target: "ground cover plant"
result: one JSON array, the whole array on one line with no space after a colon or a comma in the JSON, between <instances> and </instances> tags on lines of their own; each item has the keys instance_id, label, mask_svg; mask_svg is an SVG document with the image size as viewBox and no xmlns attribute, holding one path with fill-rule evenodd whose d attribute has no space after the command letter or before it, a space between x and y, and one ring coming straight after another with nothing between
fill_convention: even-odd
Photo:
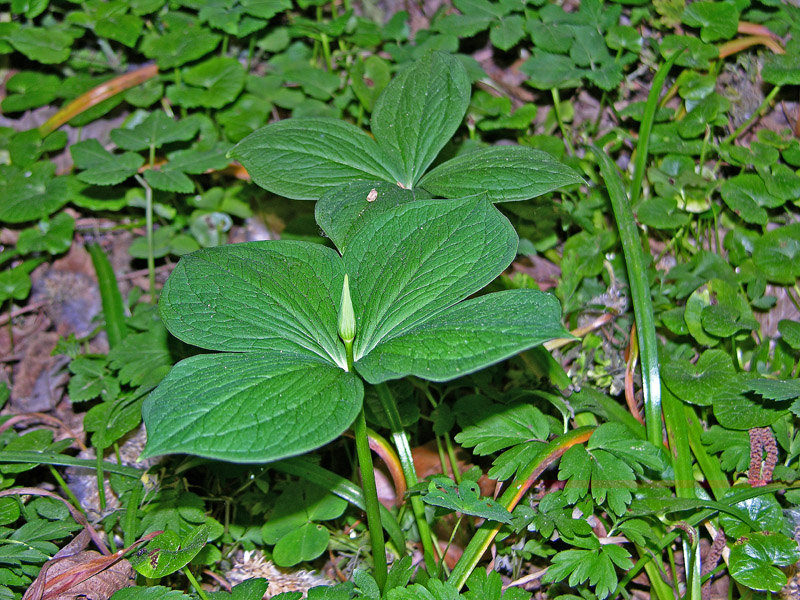
<instances>
[{"instance_id":1,"label":"ground cover plant","mask_svg":"<svg viewBox=\"0 0 800 600\"><path fill-rule=\"evenodd\" d=\"M267 0L75 2L6 2L0 26L4 81L0 130L0 276L3 425L0 429L0 598L308 598L433 599L797 597L800 542L797 352L800 348L798 76L800 9L779 2L492 2L480 0L410 4Z\"/></svg>"}]
</instances>

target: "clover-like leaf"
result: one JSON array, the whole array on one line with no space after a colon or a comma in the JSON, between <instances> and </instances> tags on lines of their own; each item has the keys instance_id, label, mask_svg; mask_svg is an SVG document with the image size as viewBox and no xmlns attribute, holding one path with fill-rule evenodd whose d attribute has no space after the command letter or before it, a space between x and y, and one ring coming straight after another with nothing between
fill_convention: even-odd
<instances>
[{"instance_id":1,"label":"clover-like leaf","mask_svg":"<svg viewBox=\"0 0 800 600\"><path fill-rule=\"evenodd\" d=\"M567 185L582 183L582 179L574 170L557 161L548 153L523 146L494 146L461 155L440 165L428 173L420 180L419 185L435 195L448 198L461 197L483 192L494 202L518 201L533 198Z\"/></svg>"},{"instance_id":2,"label":"clover-like leaf","mask_svg":"<svg viewBox=\"0 0 800 600\"><path fill-rule=\"evenodd\" d=\"M460 125L470 101L470 82L465 68L456 57L438 52L431 52L396 75L376 101L371 121L372 131L379 145L387 156L394 181L399 181L405 188L413 188L419 179Z\"/></svg>"}]
</instances>

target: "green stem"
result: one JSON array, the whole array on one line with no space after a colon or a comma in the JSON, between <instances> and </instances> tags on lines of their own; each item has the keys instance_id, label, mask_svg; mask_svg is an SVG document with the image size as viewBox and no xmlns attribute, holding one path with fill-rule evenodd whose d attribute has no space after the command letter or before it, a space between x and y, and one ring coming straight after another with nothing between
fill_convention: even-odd
<instances>
[{"instance_id":1,"label":"green stem","mask_svg":"<svg viewBox=\"0 0 800 600\"><path fill-rule=\"evenodd\" d=\"M202 600L209 600L208 596L202 588L188 567L183 567L183 572L194 588Z\"/></svg>"},{"instance_id":2,"label":"green stem","mask_svg":"<svg viewBox=\"0 0 800 600\"><path fill-rule=\"evenodd\" d=\"M107 504L105 492L104 479L105 481L104 471L103 449L95 448L96 454L95 466L98 489L98 494L99 504L102 511L106 509Z\"/></svg>"},{"instance_id":3,"label":"green stem","mask_svg":"<svg viewBox=\"0 0 800 600\"><path fill-rule=\"evenodd\" d=\"M155 290L155 275L154 252L153 221L153 197L152 190L148 183L139 175L135 175L135 179L143 188L145 192L146 212L146 228L147 250L147 258L149 287L150 303L154 305L156 301Z\"/></svg>"},{"instance_id":4,"label":"green stem","mask_svg":"<svg viewBox=\"0 0 800 600\"><path fill-rule=\"evenodd\" d=\"M572 446L587 441L595 429L588 427L583 427L572 431L551 441L546 447L539 452L535 458L522 469L518 471L517 476L513 483L508 486L498 502L510 512L519 502L532 485L545 469L558 459ZM474 535L448 578L447 582L455 586L457 590L461 589L485 552L488 548L501 528L501 523L486 521Z\"/></svg>"},{"instance_id":5,"label":"green stem","mask_svg":"<svg viewBox=\"0 0 800 600\"><path fill-rule=\"evenodd\" d=\"M570 156L575 156L575 151L570 140L562 117L560 103L560 95L557 88L552 88L551 93L554 103L554 109L557 122Z\"/></svg>"},{"instance_id":6,"label":"green stem","mask_svg":"<svg viewBox=\"0 0 800 600\"><path fill-rule=\"evenodd\" d=\"M675 493L678 498L696 498L692 464L692 455L689 440L687 415L683 408L683 403L666 388L662 389L663 411L675 479Z\"/></svg>"},{"instance_id":7,"label":"green stem","mask_svg":"<svg viewBox=\"0 0 800 600\"><path fill-rule=\"evenodd\" d=\"M388 417L392 433L392 438L396 447L405 478L407 488L413 487L418 481L409 443L406 435L391 391L386 383L382 383L375 386L382 407ZM411 504L423 548L423 556L428 573L432 574L436 572L436 564L430 529L428 525L422 500L418 495L412 495L410 499Z\"/></svg>"},{"instance_id":8,"label":"green stem","mask_svg":"<svg viewBox=\"0 0 800 600\"><path fill-rule=\"evenodd\" d=\"M619 233L627 270L639 343L647 436L648 440L657 447L661 446L663 440L661 410L661 389L658 360L658 348L648 276L642 247L630 202L614 163L601 149L591 146L592 150L595 155L608 191Z\"/></svg>"},{"instance_id":9,"label":"green stem","mask_svg":"<svg viewBox=\"0 0 800 600\"><path fill-rule=\"evenodd\" d=\"M367 432L365 413L363 407L354 424L354 429L356 448L361 474L363 495L365 504L369 534L372 549L374 568L374 576L380 590L384 589L387 577L387 561L380 512L380 504L378 499L372 459Z\"/></svg>"},{"instance_id":10,"label":"green stem","mask_svg":"<svg viewBox=\"0 0 800 600\"><path fill-rule=\"evenodd\" d=\"M634 162L634 170L630 190L630 202L635 207L639 199L648 156L649 140L658 107L659 96L669 71L682 52L676 52L658 70L652 82L640 127Z\"/></svg>"}]
</instances>

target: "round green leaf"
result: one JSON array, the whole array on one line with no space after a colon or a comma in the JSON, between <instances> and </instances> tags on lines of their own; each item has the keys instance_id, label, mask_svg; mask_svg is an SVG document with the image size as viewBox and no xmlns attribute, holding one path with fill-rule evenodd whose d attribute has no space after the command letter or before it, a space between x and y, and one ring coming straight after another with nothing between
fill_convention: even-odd
<instances>
[{"instance_id":1,"label":"round green leaf","mask_svg":"<svg viewBox=\"0 0 800 600\"><path fill-rule=\"evenodd\" d=\"M784 518L782 508L773 494L765 494L734 504L735 507L745 512L761 531L780 531L784 526ZM748 535L752 530L748 525L729 513L721 513L719 517L721 526L728 538L738 538Z\"/></svg>"},{"instance_id":2,"label":"round green leaf","mask_svg":"<svg viewBox=\"0 0 800 600\"><path fill-rule=\"evenodd\" d=\"M786 285L794 284L800 273L800 224L793 224L770 231L763 235L755 244L753 252L753 260L755 264L766 276L769 281Z\"/></svg>"},{"instance_id":3,"label":"round green leaf","mask_svg":"<svg viewBox=\"0 0 800 600\"><path fill-rule=\"evenodd\" d=\"M796 542L779 533L772 533L764 532L751 534L738 540L731 549L729 561L729 572L736 581L752 589L779 592L787 582L787 576L777 567L790 565L800 559L800 551Z\"/></svg>"},{"instance_id":4,"label":"round green leaf","mask_svg":"<svg viewBox=\"0 0 800 600\"><path fill-rule=\"evenodd\" d=\"M275 546L273 550L273 559L278 566L289 567L304 561L312 560L324 553L327 548L331 533L324 526L313 523L306 523L283 537Z\"/></svg>"}]
</instances>

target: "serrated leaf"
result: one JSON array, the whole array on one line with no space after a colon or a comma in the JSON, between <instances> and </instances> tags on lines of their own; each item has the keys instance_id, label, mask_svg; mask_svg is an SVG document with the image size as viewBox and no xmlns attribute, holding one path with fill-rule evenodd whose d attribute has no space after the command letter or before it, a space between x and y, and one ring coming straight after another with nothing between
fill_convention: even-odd
<instances>
[{"instance_id":1,"label":"serrated leaf","mask_svg":"<svg viewBox=\"0 0 800 600\"><path fill-rule=\"evenodd\" d=\"M762 74L764 81L780 86L800 84L800 73L797 68L797 60L798 56L796 50L782 55L770 53L765 56L763 61Z\"/></svg>"},{"instance_id":2,"label":"serrated leaf","mask_svg":"<svg viewBox=\"0 0 800 600\"><path fill-rule=\"evenodd\" d=\"M464 478L458 486L450 478L443 476L435 476L429 484L428 493L423 496L423 501L428 504L445 508L467 515L475 516L504 523L510 523L511 515L502 505L490 498L480 497L480 488L476 482Z\"/></svg>"},{"instance_id":3,"label":"serrated leaf","mask_svg":"<svg viewBox=\"0 0 800 600\"><path fill-rule=\"evenodd\" d=\"M421 176L459 127L469 104L471 86L466 70L457 58L438 52L431 52L396 75L377 100L372 114L371 127L376 140L389 161L384 163L395 176L388 181L399 181L405 188L413 188Z\"/></svg>"},{"instance_id":4,"label":"serrated leaf","mask_svg":"<svg viewBox=\"0 0 800 600\"><path fill-rule=\"evenodd\" d=\"M137 173L138 169L144 164L144 158L137 154L127 153L119 155L114 155L104 149L96 139L89 139L69 146L76 167L83 169L78 175L79 180L95 185L114 185L122 182Z\"/></svg>"},{"instance_id":5,"label":"serrated leaf","mask_svg":"<svg viewBox=\"0 0 800 600\"><path fill-rule=\"evenodd\" d=\"M277 14L286 10L290 9L292 5L290 0L240 0L240 4L243 8L245 12L255 17L268 20Z\"/></svg>"},{"instance_id":6,"label":"serrated leaf","mask_svg":"<svg viewBox=\"0 0 800 600\"><path fill-rule=\"evenodd\" d=\"M466 447L472 447L477 455L486 455L517 444L535 441L546 441L550 432L546 417L536 408L526 403L506 406L496 404L488 415L480 418L475 424L464 428L456 437L456 441Z\"/></svg>"},{"instance_id":7,"label":"serrated leaf","mask_svg":"<svg viewBox=\"0 0 800 600\"><path fill-rule=\"evenodd\" d=\"M229 152L229 156L241 162L256 184L276 194L295 199L317 200L330 189L358 180L397 182L385 166L387 159L374 140L356 127L346 122L324 118L295 118L267 125L242 140Z\"/></svg>"},{"instance_id":8,"label":"serrated leaf","mask_svg":"<svg viewBox=\"0 0 800 600\"><path fill-rule=\"evenodd\" d=\"M174 361L169 344L169 338L165 327L159 323L146 332L128 335L116 346L112 349L108 356L110 368L119 370L119 378L121 383L130 383L133 387L147 384L154 385L165 376L167 371Z\"/></svg>"},{"instance_id":9,"label":"serrated leaf","mask_svg":"<svg viewBox=\"0 0 800 600\"><path fill-rule=\"evenodd\" d=\"M190 358L178 363L164 381L145 401L142 414L148 430L148 443L143 457L182 452L235 462L268 462L309 451L339 436L353 421L361 408L364 388L357 377L326 361L303 354L284 351L270 354L255 352L202 355Z\"/></svg>"},{"instance_id":10,"label":"serrated leaf","mask_svg":"<svg viewBox=\"0 0 800 600\"><path fill-rule=\"evenodd\" d=\"M749 381L749 389L766 399L777 401L782 401L793 400L800 397L800 380L796 379L786 380L757 379Z\"/></svg>"},{"instance_id":11,"label":"serrated leaf","mask_svg":"<svg viewBox=\"0 0 800 600\"><path fill-rule=\"evenodd\" d=\"M595 593L600 600L606 598L617 585L616 565L628 570L633 567L629 559L630 554L623 548L612 545L604 545L598 550L568 550L560 552L551 559L552 563L548 571L543 577L542 582L556 582L569 577L568 584L573 588L589 580L590 585L595 586Z\"/></svg>"},{"instance_id":12,"label":"serrated leaf","mask_svg":"<svg viewBox=\"0 0 800 600\"><path fill-rule=\"evenodd\" d=\"M200 27L195 26L191 30L171 31L161 36L153 34L146 36L141 45L142 52L150 59L155 59L160 69L164 70L178 67L186 63L200 58L215 49L221 40L222 36Z\"/></svg>"},{"instance_id":13,"label":"serrated leaf","mask_svg":"<svg viewBox=\"0 0 800 600\"><path fill-rule=\"evenodd\" d=\"M592 451L596 449L602 449L613 454L635 468L638 464L656 471L665 468L665 462L658 449L647 441L639 438L627 427L620 423L606 423L597 428L587 444L587 450Z\"/></svg>"},{"instance_id":14,"label":"serrated leaf","mask_svg":"<svg viewBox=\"0 0 800 600\"><path fill-rule=\"evenodd\" d=\"M534 55L518 68L529 77L527 83L536 89L545 90L560 88L577 87L580 83L585 71L576 67L574 63L569 57L542 51L537 48L534 52Z\"/></svg>"},{"instance_id":15,"label":"serrated leaf","mask_svg":"<svg viewBox=\"0 0 800 600\"><path fill-rule=\"evenodd\" d=\"M525 35L525 28L524 30L525 21L523 17L519 15L511 15L500 18L500 22L493 26L490 31L490 40L495 47L505 51L509 50L522 40Z\"/></svg>"},{"instance_id":16,"label":"serrated leaf","mask_svg":"<svg viewBox=\"0 0 800 600\"><path fill-rule=\"evenodd\" d=\"M69 382L68 390L71 402L75 403L89 400L99 397L104 401L113 401L119 393L120 389L118 381L106 368L106 359L93 359L86 357L78 357L70 363L70 370L73 374Z\"/></svg>"},{"instance_id":17,"label":"serrated leaf","mask_svg":"<svg viewBox=\"0 0 800 600\"><path fill-rule=\"evenodd\" d=\"M9 299L24 300L29 294L31 287L31 280L27 270L23 264L10 269L0 271L0 303Z\"/></svg>"},{"instance_id":18,"label":"serrated leaf","mask_svg":"<svg viewBox=\"0 0 800 600\"><path fill-rule=\"evenodd\" d=\"M750 534L736 541L730 551L729 568L731 576L738 582L752 589L778 592L787 582L787 576L777 567L790 565L800 559L800 551L796 542L779 533L762 532Z\"/></svg>"},{"instance_id":19,"label":"serrated leaf","mask_svg":"<svg viewBox=\"0 0 800 600\"><path fill-rule=\"evenodd\" d=\"M145 546L129 557L129 561L136 571L148 578L159 578L170 574L180 569L190 562L206 543L209 533L209 525L202 525L193 530L182 540L178 534L169 530L154 538Z\"/></svg>"},{"instance_id":20,"label":"serrated leaf","mask_svg":"<svg viewBox=\"0 0 800 600\"><path fill-rule=\"evenodd\" d=\"M190 174L200 174L210 171L223 169L228 166L228 160L225 154L230 145L225 144L213 149L205 150L190 149L173 152L168 155L169 162L162 166L162 170L166 172L171 171L179 171Z\"/></svg>"},{"instance_id":21,"label":"serrated leaf","mask_svg":"<svg viewBox=\"0 0 800 600\"><path fill-rule=\"evenodd\" d=\"M115 129L111 131L110 135L115 144L123 150L140 151L153 147L158 148L166 144L178 141L187 141L193 139L201 123L197 119L189 118L176 121L168 116L162 111L158 110L151 113L141 122L131 129Z\"/></svg>"},{"instance_id":22,"label":"serrated leaf","mask_svg":"<svg viewBox=\"0 0 800 600\"><path fill-rule=\"evenodd\" d=\"M467 196L484 192L492 202L518 201L533 198L567 185L582 183L582 179L574 170L555 160L547 153L524 146L495 146L460 155L438 166L420 180L419 185L434 195L451 198Z\"/></svg>"},{"instance_id":23,"label":"serrated leaf","mask_svg":"<svg viewBox=\"0 0 800 600\"><path fill-rule=\"evenodd\" d=\"M167 88L167 96L172 102L187 108L203 107L210 108L220 108L236 99L243 88L246 74L244 68L236 59L225 57L216 57L184 70L181 82Z\"/></svg>"},{"instance_id":24,"label":"serrated leaf","mask_svg":"<svg viewBox=\"0 0 800 600\"><path fill-rule=\"evenodd\" d=\"M175 170L167 171L155 169L149 169L144 172L144 177L153 189L169 192L188 194L195 191L195 187L193 181L183 173Z\"/></svg>"},{"instance_id":25,"label":"serrated leaf","mask_svg":"<svg viewBox=\"0 0 800 600\"><path fill-rule=\"evenodd\" d=\"M261 600L265 594L268 587L268 580L264 578L254 578L246 580L232 588L230 593L225 591L211 592L207 593L211 600Z\"/></svg>"}]
</instances>

